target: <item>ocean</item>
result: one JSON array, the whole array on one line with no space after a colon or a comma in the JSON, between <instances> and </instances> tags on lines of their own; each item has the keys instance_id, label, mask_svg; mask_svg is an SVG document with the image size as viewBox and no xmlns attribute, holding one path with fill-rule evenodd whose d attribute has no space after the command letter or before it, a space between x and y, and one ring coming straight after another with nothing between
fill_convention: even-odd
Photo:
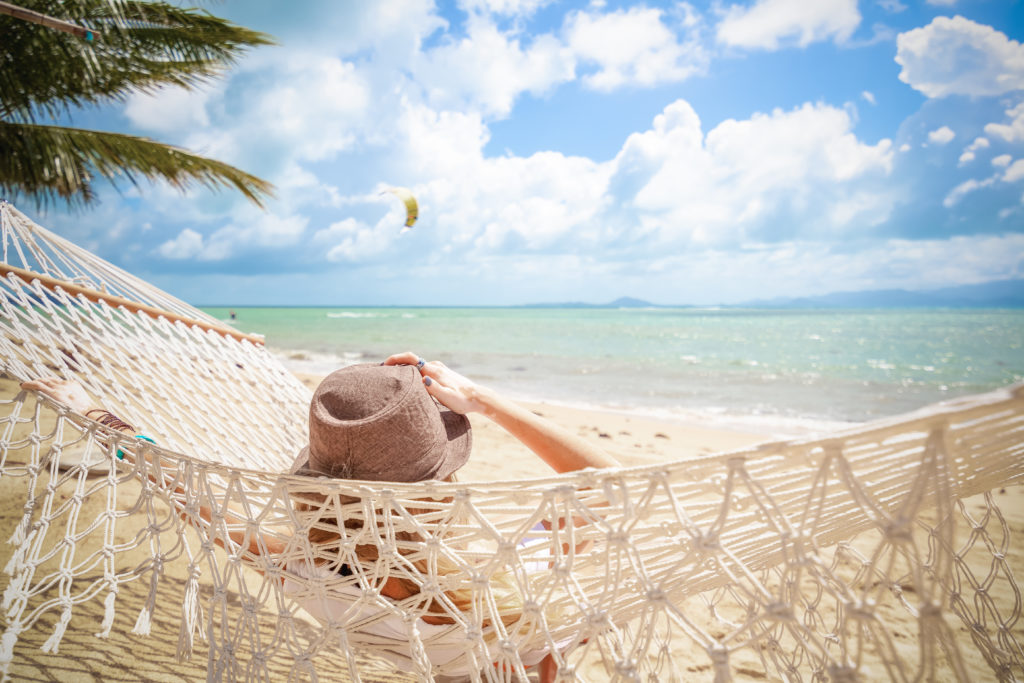
<instances>
[{"instance_id":1,"label":"ocean","mask_svg":"<svg viewBox=\"0 0 1024 683\"><path fill-rule=\"evenodd\" d=\"M392 353L411 350L428 359L439 359L473 379L517 398L620 411L780 435L807 433L909 411L933 402L1024 381L1024 310L935 309L931 310L835 310L529 308L236 308L237 319L231 322L228 307L202 309L244 331L264 334L268 348L292 371L324 374L345 364L380 361Z\"/></svg>"}]
</instances>

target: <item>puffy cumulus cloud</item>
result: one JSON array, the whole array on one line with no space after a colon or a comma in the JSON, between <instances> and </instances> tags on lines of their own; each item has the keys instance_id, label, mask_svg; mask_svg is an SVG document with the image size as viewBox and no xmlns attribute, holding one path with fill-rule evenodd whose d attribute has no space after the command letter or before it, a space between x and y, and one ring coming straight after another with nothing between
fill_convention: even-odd
<instances>
[{"instance_id":1,"label":"puffy cumulus cloud","mask_svg":"<svg viewBox=\"0 0 1024 683\"><path fill-rule=\"evenodd\" d=\"M159 254L166 258L176 260L193 259L203 251L204 245L203 235L189 228L185 228L180 232L178 236L161 244L157 250Z\"/></svg>"},{"instance_id":2,"label":"puffy cumulus cloud","mask_svg":"<svg viewBox=\"0 0 1024 683\"><path fill-rule=\"evenodd\" d=\"M364 264L389 251L399 231L382 229L386 226L400 225L401 221L395 215L394 220L383 220L376 226L370 226L352 218L348 218L332 224L328 228L315 233L313 243L329 245L326 255L327 262L348 262Z\"/></svg>"},{"instance_id":3,"label":"puffy cumulus cloud","mask_svg":"<svg viewBox=\"0 0 1024 683\"><path fill-rule=\"evenodd\" d=\"M977 151L982 149L986 149L990 147L990 143L988 139L983 137L977 137L974 141L965 147L964 150L959 158L959 164L965 164L975 160Z\"/></svg>"},{"instance_id":4,"label":"puffy cumulus cloud","mask_svg":"<svg viewBox=\"0 0 1024 683\"><path fill-rule=\"evenodd\" d=\"M681 81L703 70L709 58L697 38L699 21L696 14L688 4L682 3L682 19L674 27L666 23L667 15L658 9L638 7L606 13L579 11L568 16L564 29L565 39L573 54L583 63L596 65L597 71L582 76L586 87L601 91L610 91L623 86L648 86ZM684 34L681 39L677 34L677 30Z\"/></svg>"},{"instance_id":5,"label":"puffy cumulus cloud","mask_svg":"<svg viewBox=\"0 0 1024 683\"><path fill-rule=\"evenodd\" d=\"M1024 179L1024 158L1016 161L1006 169L1001 179L1005 182L1016 182Z\"/></svg>"},{"instance_id":6,"label":"puffy cumulus cloud","mask_svg":"<svg viewBox=\"0 0 1024 683\"><path fill-rule=\"evenodd\" d=\"M429 103L440 109L469 109L493 116L505 116L510 112L516 98L524 92L539 94L575 77L575 61L571 52L553 35L537 35L525 49L514 36L500 30L489 18L473 15L467 21L467 35L463 39L445 43L420 54L411 67L416 81L422 85Z\"/></svg>"},{"instance_id":7,"label":"puffy cumulus cloud","mask_svg":"<svg viewBox=\"0 0 1024 683\"><path fill-rule=\"evenodd\" d=\"M124 104L124 114L133 126L143 131L161 134L172 134L193 128L209 126L210 121L206 107L213 91L209 86L191 90L178 87L168 87L162 88L153 93L131 93Z\"/></svg>"},{"instance_id":8,"label":"puffy cumulus cloud","mask_svg":"<svg viewBox=\"0 0 1024 683\"><path fill-rule=\"evenodd\" d=\"M704 304L732 303L785 296L801 296L809 293L902 288L912 290L923 290L1024 276L1024 234L1005 234L925 240L885 239L841 245L820 241L795 241L750 247L740 250L724 249L684 250L664 253L645 263L645 270L658 273L658 292L672 291L672 300ZM664 294L644 294L641 285L633 289L646 298L664 300ZM607 270L614 275L611 264L605 264ZM647 281L654 279L646 272Z\"/></svg>"},{"instance_id":9,"label":"puffy cumulus cloud","mask_svg":"<svg viewBox=\"0 0 1024 683\"><path fill-rule=\"evenodd\" d=\"M289 142L299 159L314 161L323 159L350 146L353 138L350 130L365 121L371 100L371 87L351 63L328 57L304 59L289 64L283 78L279 77L275 86L262 91L247 116L258 121L272 122L272 134Z\"/></svg>"},{"instance_id":10,"label":"puffy cumulus cloud","mask_svg":"<svg viewBox=\"0 0 1024 683\"><path fill-rule=\"evenodd\" d=\"M365 263L387 258L387 250L401 244L416 246L418 258L451 265L453 259L473 258L482 261L497 253L504 257L517 253L536 254L543 249L572 250L587 240L588 231L597 229L593 219L600 208L608 174L607 164L553 152L542 152L526 157L484 157L489 132L478 114L449 111L438 112L426 105L406 103L392 130L393 154L388 164L395 170L394 183L408 184L420 203L420 221L413 230L398 234L394 227L402 224L399 203L372 193L341 198L341 204L355 211L362 205L377 204L373 216L380 216L386 203L388 216L370 221L344 220L314 234L313 243L332 260Z\"/></svg>"},{"instance_id":11,"label":"puffy cumulus cloud","mask_svg":"<svg viewBox=\"0 0 1024 683\"><path fill-rule=\"evenodd\" d=\"M466 10L472 12L483 12L506 16L527 16L531 15L540 8L550 4L553 0L461 0L459 4Z\"/></svg>"},{"instance_id":12,"label":"puffy cumulus cloud","mask_svg":"<svg viewBox=\"0 0 1024 683\"><path fill-rule=\"evenodd\" d=\"M896 62L902 66L899 79L932 99L952 95L986 96L999 95L1024 88L1024 46L992 27L974 22L961 16L949 17L937 17L927 26L898 34Z\"/></svg>"},{"instance_id":13,"label":"puffy cumulus cloud","mask_svg":"<svg viewBox=\"0 0 1024 683\"><path fill-rule=\"evenodd\" d=\"M1007 142L1013 143L1015 142L1024 141L1024 101L1005 112L1010 119L1009 124L999 123L990 123L985 126L985 132L990 135L998 137Z\"/></svg>"},{"instance_id":14,"label":"puffy cumulus cloud","mask_svg":"<svg viewBox=\"0 0 1024 683\"><path fill-rule=\"evenodd\" d=\"M952 141L955 137L955 132L947 126L943 126L928 133L928 139L930 143L940 145L945 145Z\"/></svg>"},{"instance_id":15,"label":"puffy cumulus cloud","mask_svg":"<svg viewBox=\"0 0 1024 683\"><path fill-rule=\"evenodd\" d=\"M992 186L998 180L997 176L993 176L984 180L973 179L969 179L959 184L951 190L943 200L943 206L947 208L952 208L962 200L967 195L980 189Z\"/></svg>"},{"instance_id":16,"label":"puffy cumulus cloud","mask_svg":"<svg viewBox=\"0 0 1024 683\"><path fill-rule=\"evenodd\" d=\"M960 183L951 190L943 200L943 205L947 208L951 208L963 200L965 196L979 190L1007 183L1014 183L1024 179L1024 158L1013 161L1009 153L992 158L992 166L996 169L1005 169L1001 171L997 170L991 177L980 179L969 179Z\"/></svg>"},{"instance_id":17,"label":"puffy cumulus cloud","mask_svg":"<svg viewBox=\"0 0 1024 683\"><path fill-rule=\"evenodd\" d=\"M809 3L802 0L758 0L751 6L732 5L725 12L717 28L717 38L720 43L736 47L775 50L783 46L792 45L803 47L815 42L832 39L839 43L846 41L858 26L861 19L856 0L820 0Z\"/></svg>"},{"instance_id":18,"label":"puffy cumulus cloud","mask_svg":"<svg viewBox=\"0 0 1024 683\"><path fill-rule=\"evenodd\" d=\"M248 210L247 220L243 224L233 223L220 228L207 237L189 228L182 230L178 236L159 245L156 250L164 259L179 260L222 261L254 248L264 250L292 246L298 242L305 230L308 219L298 215L280 216Z\"/></svg>"},{"instance_id":19,"label":"puffy cumulus cloud","mask_svg":"<svg viewBox=\"0 0 1024 683\"><path fill-rule=\"evenodd\" d=\"M294 52L282 59L272 60L265 58L248 63L207 100L208 126L183 128L177 137L169 140L199 153L231 163L279 184L287 184L300 163L322 161L351 148L374 124L374 109L385 96L378 97L373 82L353 64L334 57Z\"/></svg>"},{"instance_id":20,"label":"puffy cumulus cloud","mask_svg":"<svg viewBox=\"0 0 1024 683\"><path fill-rule=\"evenodd\" d=\"M871 185L884 179L891 170L893 153L889 139L870 146L856 139L848 112L828 106L808 104L791 111L756 115L746 120L725 120L704 136L696 113L686 101L676 101L657 117L651 130L631 135L615 160L615 172L610 182L619 202L635 222L661 242L710 246L742 243L752 240L780 241L800 233L823 234L875 225L887 217L894 199L881 187Z\"/></svg>"}]
</instances>

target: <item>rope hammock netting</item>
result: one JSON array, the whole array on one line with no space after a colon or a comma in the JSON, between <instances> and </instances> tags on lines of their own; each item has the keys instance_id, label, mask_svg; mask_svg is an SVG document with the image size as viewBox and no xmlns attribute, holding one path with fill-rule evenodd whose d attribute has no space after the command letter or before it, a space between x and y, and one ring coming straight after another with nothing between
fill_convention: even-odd
<instances>
[{"instance_id":1,"label":"rope hammock netting","mask_svg":"<svg viewBox=\"0 0 1024 683\"><path fill-rule=\"evenodd\" d=\"M369 679L388 669L421 680L526 680L539 657L552 652L561 680L726 680L747 678L799 680L1024 678L1020 592L1006 558L1020 546L990 491L1024 480L1024 390L1017 388L964 399L817 439L772 443L728 453L648 466L583 471L527 481L384 483L282 475L305 442L310 392L251 335L243 335L31 222L3 202L0 295L0 484L25 504L9 535L0 662L5 676L15 675L25 635L47 628L43 650L56 651L69 627L110 636L128 586L144 586L142 605L133 607L135 634L170 616L178 624L178 656L205 648L208 680ZM34 392L21 391L18 382L50 375L78 379L97 401L154 438L157 445L125 437ZM386 598L380 587L393 576L413 587L405 599ZM337 533L332 543L310 543L310 531L328 526ZM92 603L102 603L101 620L75 621ZM281 542L284 551L267 553L267 539Z\"/></svg>"}]
</instances>

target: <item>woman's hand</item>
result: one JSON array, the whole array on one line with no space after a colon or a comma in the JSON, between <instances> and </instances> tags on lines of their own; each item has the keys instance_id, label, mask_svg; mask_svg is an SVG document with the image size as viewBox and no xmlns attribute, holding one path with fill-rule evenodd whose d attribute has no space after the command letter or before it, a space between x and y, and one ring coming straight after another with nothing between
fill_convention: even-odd
<instances>
[{"instance_id":1,"label":"woman's hand","mask_svg":"<svg viewBox=\"0 0 1024 683\"><path fill-rule=\"evenodd\" d=\"M48 377L21 383L20 387L25 390L33 390L38 391L67 406L76 412L83 415L94 407L83 386L74 380L66 380L53 377Z\"/></svg>"},{"instance_id":2,"label":"woman's hand","mask_svg":"<svg viewBox=\"0 0 1024 683\"><path fill-rule=\"evenodd\" d=\"M423 362L415 353L408 352L394 355L384 361L383 365L409 365L418 366L424 378L424 384L429 394L450 410L463 415L472 412L483 412L484 407L481 400L489 391L439 361Z\"/></svg>"}]
</instances>

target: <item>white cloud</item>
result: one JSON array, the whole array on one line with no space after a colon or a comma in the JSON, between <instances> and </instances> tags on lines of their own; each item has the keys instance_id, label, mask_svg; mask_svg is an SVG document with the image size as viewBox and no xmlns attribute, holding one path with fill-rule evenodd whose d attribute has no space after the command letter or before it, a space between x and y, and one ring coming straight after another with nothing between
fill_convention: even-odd
<instances>
[{"instance_id":1,"label":"white cloud","mask_svg":"<svg viewBox=\"0 0 1024 683\"><path fill-rule=\"evenodd\" d=\"M905 153L911 149L910 145L906 143L903 143L899 148L900 153Z\"/></svg>"},{"instance_id":2,"label":"white cloud","mask_svg":"<svg viewBox=\"0 0 1024 683\"><path fill-rule=\"evenodd\" d=\"M459 4L466 10L472 12L481 12L509 16L527 16L531 15L540 8L550 4L553 0L461 0Z\"/></svg>"},{"instance_id":3,"label":"white cloud","mask_svg":"<svg viewBox=\"0 0 1024 683\"><path fill-rule=\"evenodd\" d=\"M905 11L908 6L899 1L901 0L876 0L876 4L885 10L891 13L899 13Z\"/></svg>"},{"instance_id":4,"label":"white cloud","mask_svg":"<svg viewBox=\"0 0 1024 683\"><path fill-rule=\"evenodd\" d=\"M231 224L217 230L207 238L189 228L182 230L176 238L165 242L157 248L158 253L169 259L196 259L204 261L217 261L226 259L246 248L277 248L295 244L303 233L308 220L300 216L280 217L270 213L262 213L249 210L250 218L244 225Z\"/></svg>"},{"instance_id":5,"label":"white cloud","mask_svg":"<svg viewBox=\"0 0 1024 683\"><path fill-rule=\"evenodd\" d=\"M684 16L680 26L688 35L681 42L673 30L666 24L661 10L641 7L604 14L581 12L572 13L567 20L564 31L567 44L580 61L597 65L598 70L583 77L585 86L600 91L610 91L623 86L648 86L681 81L701 71L706 65L708 57L698 41L691 35L697 22L696 14L683 2Z\"/></svg>"},{"instance_id":6,"label":"white cloud","mask_svg":"<svg viewBox=\"0 0 1024 683\"><path fill-rule=\"evenodd\" d=\"M900 288L922 290L1023 276L1021 255L1024 251L1024 235L1011 233L1003 235L958 236L948 239L915 240L899 239L878 240L862 247L840 246L825 242L796 241L737 251L720 249L682 250L653 257L649 263L650 270L662 274L657 280L660 291L672 291L675 300L709 304L736 302L759 298L805 295L809 292L863 290Z\"/></svg>"},{"instance_id":7,"label":"white cloud","mask_svg":"<svg viewBox=\"0 0 1024 683\"><path fill-rule=\"evenodd\" d=\"M997 178L995 176L982 180L970 179L959 184L951 190L943 200L943 206L947 208L951 208L957 204L968 194L980 189L991 186L995 183Z\"/></svg>"},{"instance_id":8,"label":"white cloud","mask_svg":"<svg viewBox=\"0 0 1024 683\"><path fill-rule=\"evenodd\" d=\"M861 92L861 97L872 105L877 105L876 99L873 93L866 90Z\"/></svg>"},{"instance_id":9,"label":"white cloud","mask_svg":"<svg viewBox=\"0 0 1024 683\"><path fill-rule=\"evenodd\" d=\"M976 23L961 16L949 17L937 17L927 26L902 33L898 36L896 62L903 67L898 78L929 97L936 98L954 95L987 96L1004 94L1024 87L1024 46L989 26Z\"/></svg>"},{"instance_id":10,"label":"white cloud","mask_svg":"<svg viewBox=\"0 0 1024 683\"><path fill-rule=\"evenodd\" d=\"M190 259L199 255L202 251L204 247L203 238L201 234L188 228L184 228L175 239L166 241L158 247L158 252L166 258L175 260Z\"/></svg>"},{"instance_id":11,"label":"white cloud","mask_svg":"<svg viewBox=\"0 0 1024 683\"><path fill-rule=\"evenodd\" d=\"M967 195L981 189L991 187L999 183L1012 183L1024 179L1024 158L1011 163L1011 158L1009 154L998 156L991 161L995 168L1006 168L1001 174L997 171L994 175L984 179L969 179L959 184L951 190L944 199L943 204L946 208L951 208L957 204Z\"/></svg>"},{"instance_id":12,"label":"white cloud","mask_svg":"<svg viewBox=\"0 0 1024 683\"><path fill-rule=\"evenodd\" d=\"M1001 179L1005 182L1015 182L1024 179L1024 159L1019 159L1007 168Z\"/></svg>"},{"instance_id":13,"label":"white cloud","mask_svg":"<svg viewBox=\"0 0 1024 683\"><path fill-rule=\"evenodd\" d=\"M495 116L505 116L510 112L517 97L523 92L542 93L556 85L573 79L576 75L574 54L552 35L537 36L525 49L517 39L499 30L489 19L472 15L468 21L468 35L460 40L443 44L420 55L413 66L415 81L422 86L430 103L438 108L469 109Z\"/></svg>"},{"instance_id":14,"label":"white cloud","mask_svg":"<svg viewBox=\"0 0 1024 683\"><path fill-rule=\"evenodd\" d=\"M729 46L775 50L781 46L794 44L803 47L815 42L832 39L841 44L849 38L860 23L861 17L855 0L818 0L811 2L800 0L757 0L751 7L732 5L727 9L717 29L717 40Z\"/></svg>"},{"instance_id":15,"label":"white cloud","mask_svg":"<svg viewBox=\"0 0 1024 683\"><path fill-rule=\"evenodd\" d=\"M956 4L956 0L926 0L927 4L935 6L939 6L950 7Z\"/></svg>"},{"instance_id":16,"label":"white cloud","mask_svg":"<svg viewBox=\"0 0 1024 683\"><path fill-rule=\"evenodd\" d=\"M809 104L789 112L778 110L742 121L726 120L704 136L697 115L687 102L679 100L668 107L656 119L651 130L630 135L615 161L617 171L610 184L626 194L617 200L630 207L643 231L660 233L661 239L709 245L743 242L756 233L759 239L777 239L779 232L806 230L823 234L877 223L888 215L892 200L885 191L861 191L854 181L887 176L892 166L891 142L886 139L873 146L860 143L851 132L852 123L846 111L826 106Z\"/></svg>"},{"instance_id":17,"label":"white cloud","mask_svg":"<svg viewBox=\"0 0 1024 683\"><path fill-rule=\"evenodd\" d=\"M964 148L964 150L959 159L960 166L975 160L977 151L981 149L986 149L990 147L990 143L988 139L983 137L977 137L973 142Z\"/></svg>"},{"instance_id":18,"label":"white cloud","mask_svg":"<svg viewBox=\"0 0 1024 683\"><path fill-rule=\"evenodd\" d=\"M943 126L938 129L928 132L928 141L933 144L943 145L947 144L953 140L955 136L955 132L947 126Z\"/></svg>"},{"instance_id":19,"label":"white cloud","mask_svg":"<svg viewBox=\"0 0 1024 683\"><path fill-rule=\"evenodd\" d=\"M999 137L1008 142L1024 141L1024 101L1005 112L1011 119L1009 124L990 123L985 126L985 132L991 135Z\"/></svg>"},{"instance_id":20,"label":"white cloud","mask_svg":"<svg viewBox=\"0 0 1024 683\"><path fill-rule=\"evenodd\" d=\"M455 253L485 269L521 254L556 253L605 259L611 249L625 260L647 258L651 252L688 246L735 245L754 239L777 242L779 229L788 234L824 235L870 227L885 219L896 201L885 180L893 165L890 141L866 146L853 135L850 115L841 109L809 104L788 112L777 111L738 121L726 121L704 135L698 118L686 101L675 102L656 118L650 130L629 136L616 158L606 163L545 151L526 157L484 157L487 131L479 116L408 105L395 124L392 144L403 152L393 163L414 177L427 178L413 188L421 206L421 225L397 238L398 216L381 219L374 227L356 220L342 220L315 234L312 240L334 260L360 262L382 257L398 238L410 244L435 245L421 253L423 262L449 265Z\"/></svg>"},{"instance_id":21,"label":"white cloud","mask_svg":"<svg viewBox=\"0 0 1024 683\"><path fill-rule=\"evenodd\" d=\"M209 118L205 108L213 90L208 86L191 90L178 87L162 88L151 94L136 92L129 95L124 106L124 114L135 127L147 132L163 134L174 133L191 128L209 125Z\"/></svg>"}]
</instances>

